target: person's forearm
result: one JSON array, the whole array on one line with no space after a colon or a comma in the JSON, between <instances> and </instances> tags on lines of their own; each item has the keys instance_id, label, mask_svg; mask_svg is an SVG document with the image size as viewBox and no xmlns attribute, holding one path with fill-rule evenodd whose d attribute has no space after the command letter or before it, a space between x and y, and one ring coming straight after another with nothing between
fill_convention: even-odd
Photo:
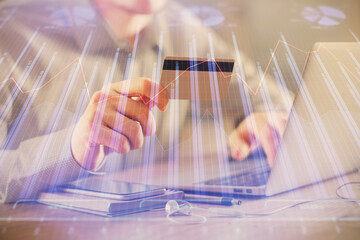
<instances>
[{"instance_id":1,"label":"person's forearm","mask_svg":"<svg viewBox=\"0 0 360 240\"><path fill-rule=\"evenodd\" d=\"M31 199L35 198L39 192L49 189L49 187L57 185L83 176L85 172L77 165L72 156L70 146L70 141L72 128L68 128L47 135L29 139L21 143L17 149L13 150L3 149L0 153L0 202L14 202L20 199Z\"/></svg>"}]
</instances>

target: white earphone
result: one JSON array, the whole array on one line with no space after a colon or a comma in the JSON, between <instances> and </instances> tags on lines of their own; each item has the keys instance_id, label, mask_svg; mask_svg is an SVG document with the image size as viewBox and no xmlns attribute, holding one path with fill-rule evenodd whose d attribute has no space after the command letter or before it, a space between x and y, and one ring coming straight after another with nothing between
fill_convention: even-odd
<instances>
[{"instance_id":1,"label":"white earphone","mask_svg":"<svg viewBox=\"0 0 360 240\"><path fill-rule=\"evenodd\" d=\"M344 184L340 186L336 189L336 195L340 198L330 199L322 199L306 200L300 201L290 205L285 206L275 209L269 209L268 211L260 212L243 212L238 209L234 208L205 208L193 207L189 202L185 201L181 201L181 205L177 200L169 200L165 206L165 210L167 214L167 219L172 222L186 224L197 224L207 222L207 217L199 215L193 213L192 209L205 212L214 214L218 216L239 217L262 217L267 216L284 211L285 210L305 204L317 202L342 202L355 203L358 205L360 205L359 199L350 198L340 195L339 190L348 185L353 185L360 186L360 182L350 182ZM180 218L174 218L175 215L181 216L190 216L194 218L190 219L188 218L185 220L180 221Z\"/></svg>"},{"instance_id":2,"label":"white earphone","mask_svg":"<svg viewBox=\"0 0 360 240\"><path fill-rule=\"evenodd\" d=\"M166 205L165 208L165 212L166 210L167 214L173 214L180 213L186 215L191 215L191 209L192 207L190 203L186 202L182 203L184 204L179 205L177 201L173 200L169 200Z\"/></svg>"},{"instance_id":3,"label":"white earphone","mask_svg":"<svg viewBox=\"0 0 360 240\"><path fill-rule=\"evenodd\" d=\"M207 218L203 216L199 215L193 214L191 210L191 209L195 208L188 202L184 201L184 203L180 205L177 201L173 200L169 200L165 206L165 210L167 214L167 219L175 223L188 224L194 224L205 223L207 220ZM176 215L181 216L190 216L194 217L190 219L188 218L184 219L186 220L181 220L173 217Z\"/></svg>"}]
</instances>

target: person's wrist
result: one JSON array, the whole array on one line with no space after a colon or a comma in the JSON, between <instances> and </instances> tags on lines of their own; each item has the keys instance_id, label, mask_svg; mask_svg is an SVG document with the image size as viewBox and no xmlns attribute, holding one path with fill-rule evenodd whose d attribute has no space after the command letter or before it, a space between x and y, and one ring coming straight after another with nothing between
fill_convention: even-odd
<instances>
[{"instance_id":1,"label":"person's wrist","mask_svg":"<svg viewBox=\"0 0 360 240\"><path fill-rule=\"evenodd\" d=\"M87 123L87 121L81 118L75 127L71 140L70 148L74 161L83 168L87 170L92 170L97 169L100 164L105 157L104 147L94 143L89 142L89 135L90 129Z\"/></svg>"},{"instance_id":2,"label":"person's wrist","mask_svg":"<svg viewBox=\"0 0 360 240\"><path fill-rule=\"evenodd\" d=\"M103 153L101 154L100 154L95 157L97 159L88 159L88 161L85 160L85 158L81 158L75 156L72 144L70 144L70 150L73 159L78 166L87 171L92 171L96 172L97 171L102 167L106 157L104 153L106 151L99 151ZM100 149L102 148L100 145ZM80 162L79 160L80 159Z\"/></svg>"}]
</instances>

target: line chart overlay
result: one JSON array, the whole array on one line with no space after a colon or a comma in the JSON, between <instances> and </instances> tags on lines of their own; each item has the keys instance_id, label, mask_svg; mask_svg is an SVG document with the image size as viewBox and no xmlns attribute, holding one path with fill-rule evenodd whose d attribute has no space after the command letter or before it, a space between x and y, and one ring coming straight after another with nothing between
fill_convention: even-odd
<instances>
[{"instance_id":1,"label":"line chart overlay","mask_svg":"<svg viewBox=\"0 0 360 240\"><path fill-rule=\"evenodd\" d=\"M257 95L266 76L278 48L281 42L282 43L302 53L307 54L307 59L311 53L317 53L322 47L351 74L356 80L360 81L360 79L353 73L328 49L324 46L320 45L317 50L313 51L305 51L294 46L282 40L279 39L269 60L263 75L262 76L256 89L254 90L248 86L245 80L237 73L233 73L226 75L224 73L219 66L215 59L210 58L206 60L191 66L186 69L182 72L174 79L165 86L153 96L146 101L142 96L137 96L146 106L151 102L170 86L189 70L201 64L208 62L214 62L219 69L221 74L223 78L230 78L234 76L238 77L253 95L255 96ZM78 57L60 71L39 87L26 91L23 90L16 80L12 77L1 82L0 81L0 85L6 82L13 82L22 94L26 94L32 92L37 91L45 87L50 83L55 80L64 72L76 62L80 65L81 73L87 93L90 102L91 98L86 77L84 71L84 69L79 57ZM109 97L107 98L100 101L104 102L108 100L113 97Z\"/></svg>"}]
</instances>

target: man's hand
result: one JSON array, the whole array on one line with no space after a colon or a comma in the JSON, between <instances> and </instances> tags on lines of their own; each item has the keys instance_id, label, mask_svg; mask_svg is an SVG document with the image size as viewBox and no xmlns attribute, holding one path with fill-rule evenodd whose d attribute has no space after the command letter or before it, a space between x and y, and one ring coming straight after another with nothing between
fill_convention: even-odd
<instances>
[{"instance_id":1,"label":"man's hand","mask_svg":"<svg viewBox=\"0 0 360 240\"><path fill-rule=\"evenodd\" d=\"M254 113L249 116L241 122L235 130L231 133L230 138L230 145L232 157L237 160L242 160L246 158L251 152L255 150L261 145L268 159L270 166L273 166L277 150L277 147L283 135L286 125L288 117L288 113L280 112L269 112L267 113Z\"/></svg>"},{"instance_id":2,"label":"man's hand","mask_svg":"<svg viewBox=\"0 0 360 240\"><path fill-rule=\"evenodd\" d=\"M156 131L156 124L151 109L155 104L161 111L165 111L169 100L169 95L160 84L145 78L140 78L118 82L106 86L100 91L96 92L92 97L85 111L76 126L72 138L71 147L75 160L83 167L90 170L96 169L106 155L114 151L123 154L127 153L131 150L137 149L142 147L144 136L150 136Z\"/></svg>"}]
</instances>

